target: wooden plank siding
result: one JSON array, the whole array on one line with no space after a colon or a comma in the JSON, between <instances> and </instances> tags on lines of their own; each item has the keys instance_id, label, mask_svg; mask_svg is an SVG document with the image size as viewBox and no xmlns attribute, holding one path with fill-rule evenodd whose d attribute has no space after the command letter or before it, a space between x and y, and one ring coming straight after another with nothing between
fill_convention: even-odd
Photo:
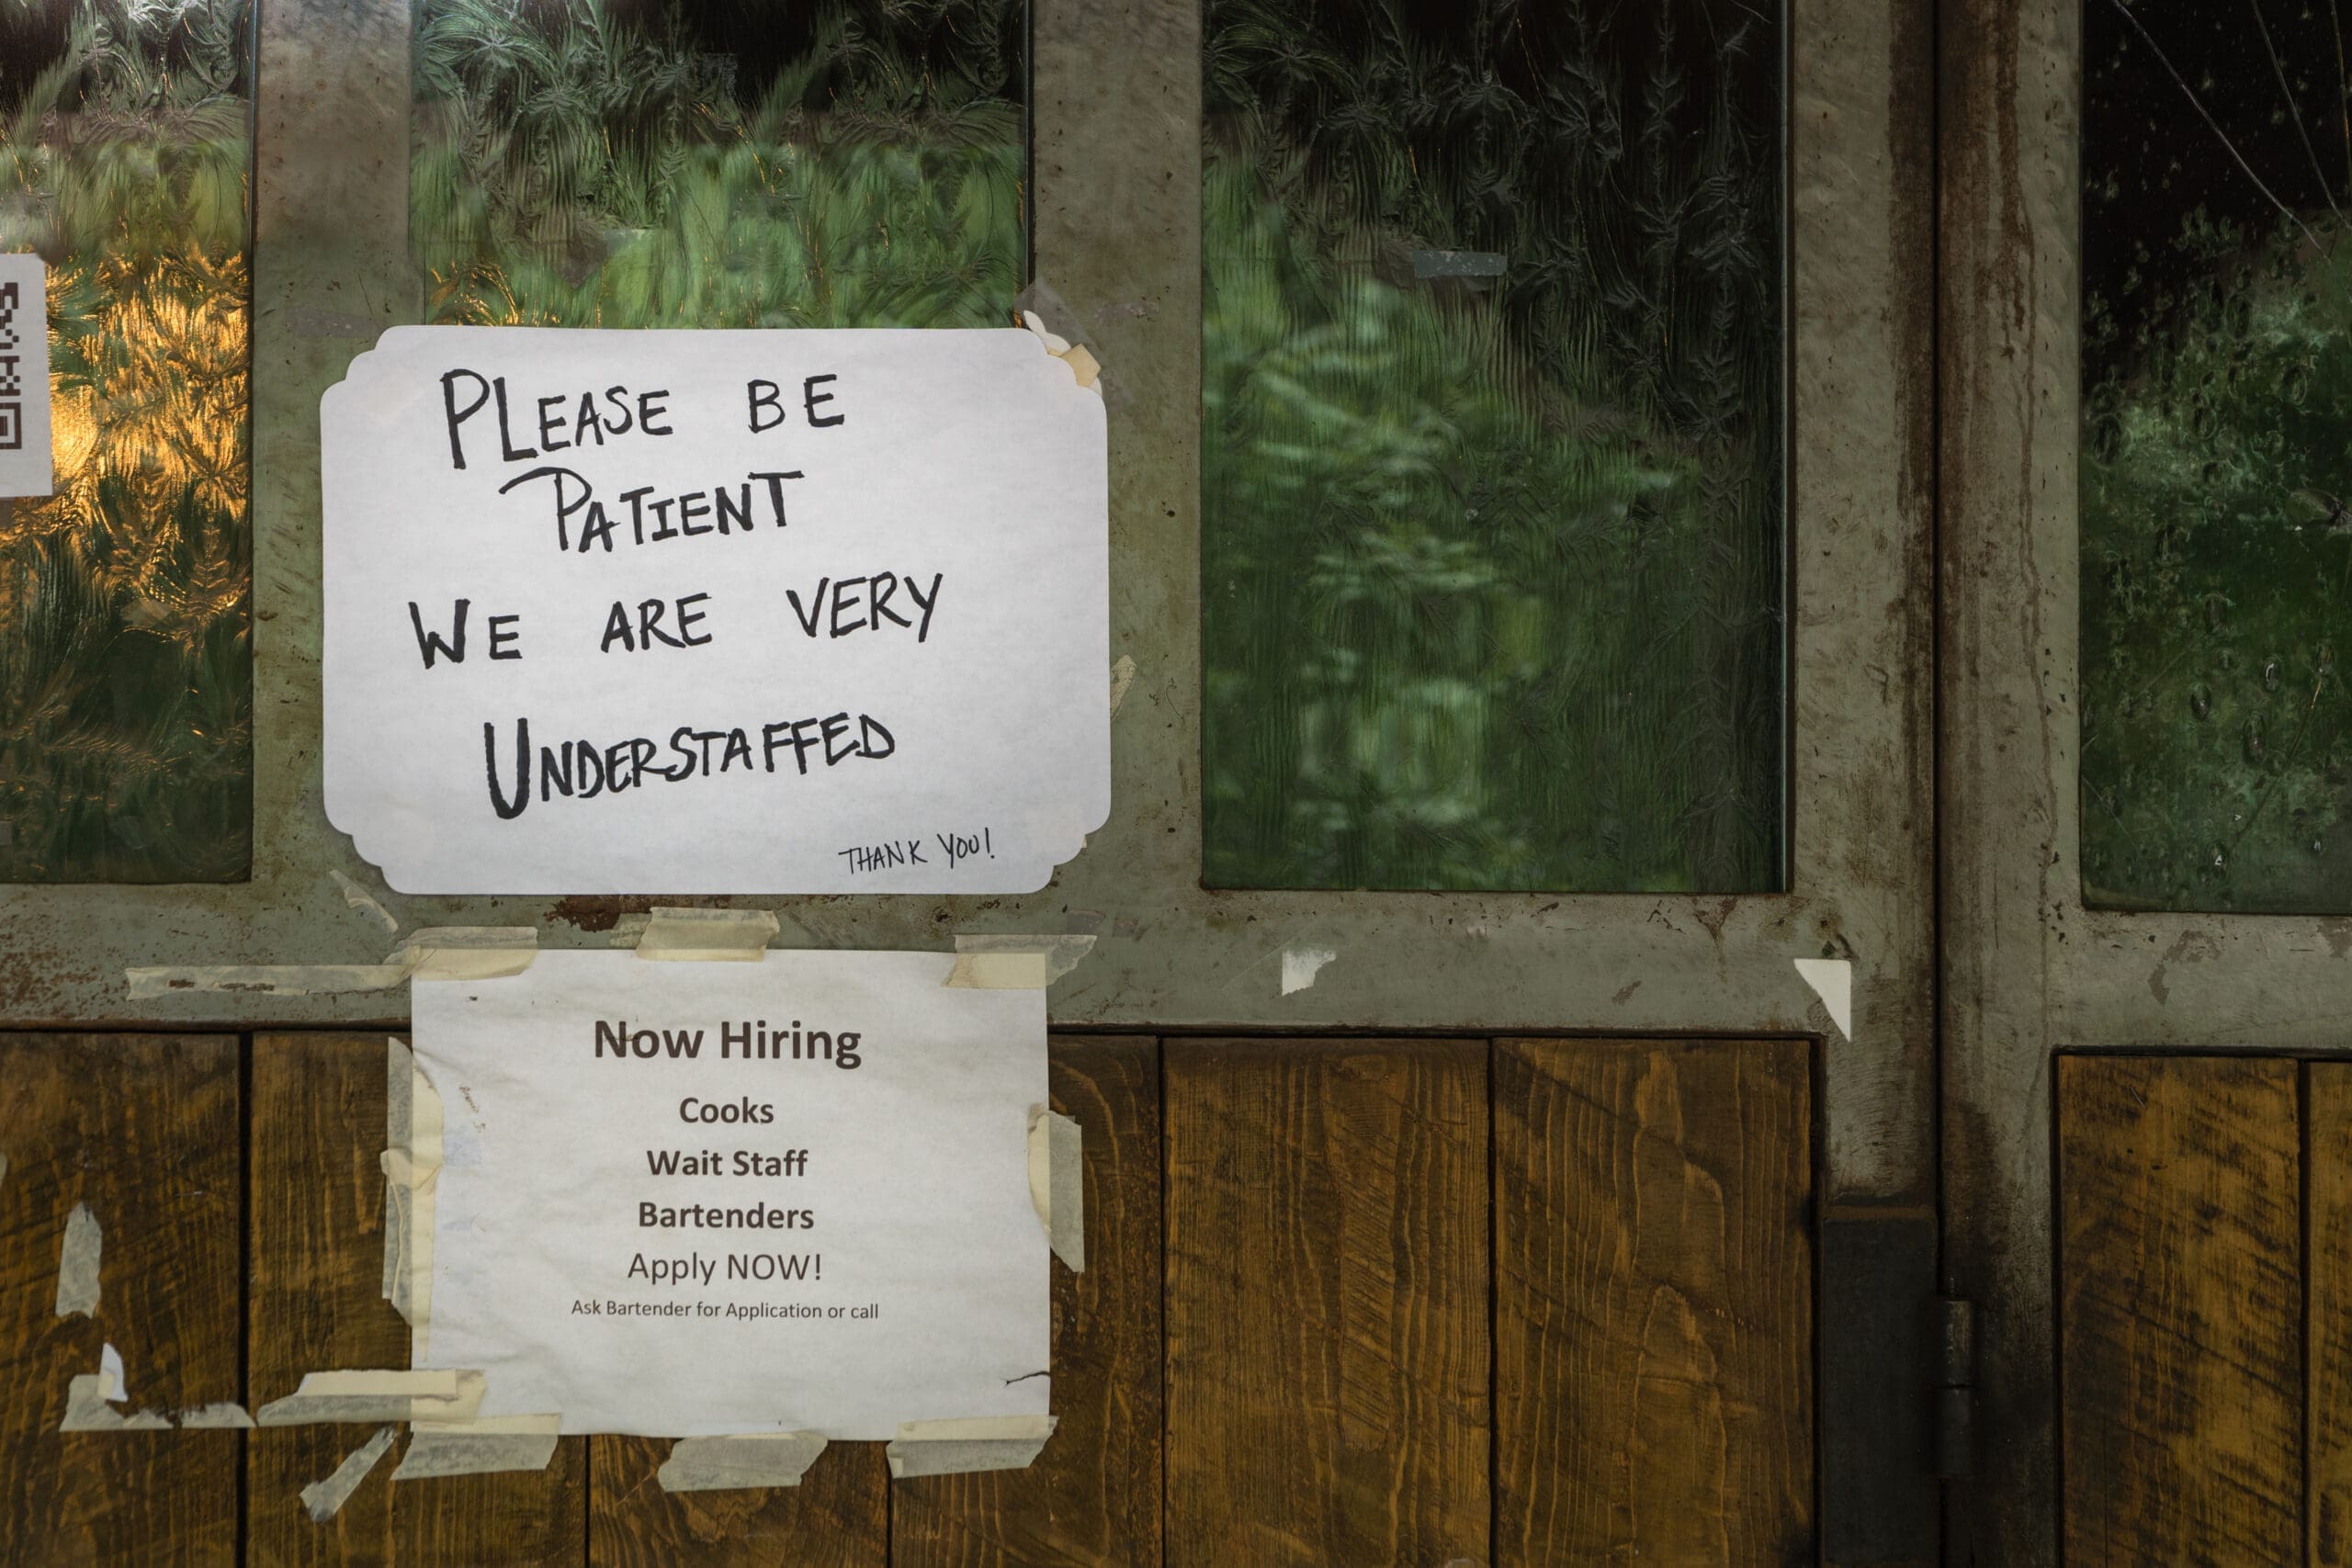
<instances>
[{"instance_id":1,"label":"wooden plank siding","mask_svg":"<svg viewBox=\"0 0 2352 1568\"><path fill-rule=\"evenodd\" d=\"M2282 1057L2061 1056L2057 1072L2062 1526L2068 1568L2211 1563L2249 1568L2301 1562L2304 1549L2304 1399L2300 1066Z\"/></svg>"},{"instance_id":2,"label":"wooden plank siding","mask_svg":"<svg viewBox=\"0 0 2352 1568\"><path fill-rule=\"evenodd\" d=\"M0 1035L0 1151L8 1163L0 1188L0 1562L28 1564L229 1563L236 1560L240 1435L225 1430L60 1433L70 1377L98 1372L104 1345L113 1344L124 1362L125 1414L150 1407L169 1411L240 1399L239 1237L242 1222L240 1058L235 1036ZM99 1298L94 1316L56 1316L60 1256L69 1213L85 1203L100 1226Z\"/></svg>"},{"instance_id":3,"label":"wooden plank siding","mask_svg":"<svg viewBox=\"0 0 2352 1568\"><path fill-rule=\"evenodd\" d=\"M397 1447L329 1523L311 1523L296 1498L373 1432L360 1426L57 1440L64 1379L110 1337L127 1357L134 1402L280 1397L309 1370L404 1365L407 1328L381 1298L384 1034L261 1034L242 1066L236 1041L0 1038L0 1087L40 1111L0 1129L0 1287L15 1336L6 1350L0 1484L40 1506L43 1551L0 1532L0 1562L239 1562L260 1563L772 1564L808 1568L985 1568L991 1564L1424 1563L1435 1568L1580 1561L1802 1562L1812 1542L1812 1050L1796 1042L1053 1038L1052 1101L1085 1129L1089 1269L1054 1269L1056 1436L1028 1471L889 1483L880 1444L834 1444L796 1489L672 1495L657 1484L665 1440L567 1438L547 1472L389 1483ZM130 1230L107 1229L107 1302L99 1324L49 1319L63 1213L74 1194L112 1194ZM180 1205L150 1226L130 1198ZM187 1173L158 1191L155 1168ZM169 1324L168 1348L139 1337Z\"/></svg>"},{"instance_id":4,"label":"wooden plank siding","mask_svg":"<svg viewBox=\"0 0 2352 1568\"><path fill-rule=\"evenodd\" d=\"M1796 1042L1505 1040L1498 1043L1495 1069L1497 1568L1574 1562L1790 1563L1811 1561L1814 1481L1810 1053Z\"/></svg>"},{"instance_id":5,"label":"wooden plank siding","mask_svg":"<svg viewBox=\"0 0 2352 1568\"><path fill-rule=\"evenodd\" d=\"M1487 1054L1482 1042L1350 1042L1307 1051L1278 1040L1169 1042L1165 1047L1166 1180L1167 1559L1173 1563L1246 1563L1266 1567L1485 1562L1489 1530L1489 1268Z\"/></svg>"},{"instance_id":6,"label":"wooden plank siding","mask_svg":"<svg viewBox=\"0 0 2352 1568\"><path fill-rule=\"evenodd\" d=\"M2306 1374L2307 1378L2305 1541L2309 1568L2352 1568L2352 1063L2308 1063L2303 1078L2305 1143Z\"/></svg>"},{"instance_id":7,"label":"wooden plank siding","mask_svg":"<svg viewBox=\"0 0 2352 1568\"><path fill-rule=\"evenodd\" d=\"M249 1409L290 1393L309 1371L408 1367L409 1326L381 1296L387 1036L379 1032L262 1034L253 1043ZM378 1429L370 1424L261 1428L249 1436L248 1562L258 1565L305 1564L413 1568L446 1563L497 1563L517 1568L581 1563L585 1553L586 1439L563 1438L546 1472L461 1476L390 1484L405 1434L330 1520L314 1524L298 1500L302 1487L323 1478Z\"/></svg>"}]
</instances>

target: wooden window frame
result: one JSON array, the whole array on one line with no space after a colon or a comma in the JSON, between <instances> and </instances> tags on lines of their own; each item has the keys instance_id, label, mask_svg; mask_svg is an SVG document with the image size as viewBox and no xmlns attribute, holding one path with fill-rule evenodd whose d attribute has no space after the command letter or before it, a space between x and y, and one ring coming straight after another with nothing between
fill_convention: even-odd
<instances>
[{"instance_id":1,"label":"wooden window frame","mask_svg":"<svg viewBox=\"0 0 2352 1568\"><path fill-rule=\"evenodd\" d=\"M1110 1029L1815 1036L1819 1043L1821 1321L1909 1306L1878 1299L1890 1280L1932 1288L1916 1258L1861 1240L1882 1220L1935 1245L1934 577L1936 351L1934 22L1928 7L1788 0L1789 888L1776 895L1708 896L1228 891L1201 886L1200 719L1201 21L1197 0L1033 0L1033 270L1078 312L1109 373L1113 650L1137 669L1114 725L1114 815L1047 890L1023 897L525 898L391 896L321 811L318 399L382 328L419 319L423 293L408 257L409 0L322 6L292 0L261 6L254 208L254 826L252 881L232 886L15 886L0 897L0 943L12 956L0 1027L248 1028L401 1023L405 992L128 994L130 966L374 964L390 940L334 880L343 873L413 926L532 925L545 948L608 946L616 917L660 901L776 908L786 946L945 949L956 932L1092 931L1096 949L1050 996L1057 1026ZM1825 1551L1873 1538L1838 1502L1915 1456L1887 1453L1851 1402L1885 1402L1882 1370L1821 1386ZM1854 965L1850 1036L1834 1027L1792 961L1830 957ZM1281 953L1299 943L1334 953L1308 987L1283 994Z\"/></svg>"}]
</instances>

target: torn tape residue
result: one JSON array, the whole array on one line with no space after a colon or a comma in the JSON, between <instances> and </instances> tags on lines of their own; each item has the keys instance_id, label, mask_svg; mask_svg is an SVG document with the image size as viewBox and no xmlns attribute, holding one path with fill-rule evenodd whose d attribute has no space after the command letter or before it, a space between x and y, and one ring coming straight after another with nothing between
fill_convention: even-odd
<instances>
[{"instance_id":1,"label":"torn tape residue","mask_svg":"<svg viewBox=\"0 0 2352 1568\"><path fill-rule=\"evenodd\" d=\"M77 1202L69 1214L61 1249L54 1314L58 1317L96 1316L100 1298L101 1225L86 1203Z\"/></svg>"},{"instance_id":2,"label":"torn tape residue","mask_svg":"<svg viewBox=\"0 0 2352 1568\"><path fill-rule=\"evenodd\" d=\"M967 1418L903 1423L886 1450L892 1478L904 1479L931 1475L1023 1469L1035 1461L1057 1424L1057 1418L1049 1415Z\"/></svg>"},{"instance_id":3,"label":"torn tape residue","mask_svg":"<svg viewBox=\"0 0 2352 1568\"><path fill-rule=\"evenodd\" d=\"M322 1523L333 1517L389 1450L396 1432L392 1426L384 1426L354 1452L348 1455L328 1477L302 1488L300 1496L312 1522Z\"/></svg>"},{"instance_id":4,"label":"torn tape residue","mask_svg":"<svg viewBox=\"0 0 2352 1568\"><path fill-rule=\"evenodd\" d=\"M664 1491L674 1492L758 1489L796 1486L828 1444L820 1432L797 1431L680 1438L658 1472L657 1479Z\"/></svg>"}]
</instances>

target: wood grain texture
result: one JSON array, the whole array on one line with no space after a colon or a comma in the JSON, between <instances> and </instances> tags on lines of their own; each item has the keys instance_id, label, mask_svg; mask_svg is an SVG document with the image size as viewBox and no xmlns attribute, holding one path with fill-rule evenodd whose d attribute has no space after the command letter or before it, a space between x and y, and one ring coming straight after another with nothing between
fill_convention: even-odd
<instances>
[{"instance_id":1,"label":"wood grain texture","mask_svg":"<svg viewBox=\"0 0 2352 1568\"><path fill-rule=\"evenodd\" d=\"M1181 1564L1298 1565L1485 1562L1489 1533L1488 1210L1487 1050L1484 1041L1164 1041L1166 1129L1167 1562Z\"/></svg>"},{"instance_id":2,"label":"wood grain texture","mask_svg":"<svg viewBox=\"0 0 2352 1568\"><path fill-rule=\"evenodd\" d=\"M2063 1056L2058 1064L2063 1532L2069 1568L2215 1563L2235 1567L2300 1562L2303 1550L2303 1380L2298 1065L2279 1058Z\"/></svg>"},{"instance_id":3,"label":"wood grain texture","mask_svg":"<svg viewBox=\"0 0 2352 1568\"><path fill-rule=\"evenodd\" d=\"M385 1034L266 1033L254 1041L250 1186L249 1409L290 1393L307 1371L407 1367L409 1327L381 1297L386 1038ZM397 1568L446 1564L556 1565L575 1568L585 1557L586 1439L564 1438L546 1471L389 1483L406 1435L329 1521L313 1523L299 1500L300 1488L327 1475L376 1430L371 1425L333 1425L265 1429L251 1434L248 1482L248 1561L254 1564L379 1564Z\"/></svg>"},{"instance_id":4,"label":"wood grain texture","mask_svg":"<svg viewBox=\"0 0 2352 1568\"><path fill-rule=\"evenodd\" d=\"M2308 1479L2305 1514L2307 1562L2313 1568L2352 1568L2352 1063L2309 1063L2303 1069L2303 1114L2306 1153L2304 1227L2305 1231Z\"/></svg>"},{"instance_id":5,"label":"wood grain texture","mask_svg":"<svg viewBox=\"0 0 2352 1568\"><path fill-rule=\"evenodd\" d=\"M1804 1042L1510 1040L1497 1042L1494 1072L1495 1130L1497 1531L1493 1560L1499 1567L1576 1562L1799 1563L1813 1561L1813 1251L1808 1217L1812 1172L1810 1049Z\"/></svg>"},{"instance_id":6,"label":"wood grain texture","mask_svg":"<svg viewBox=\"0 0 2352 1568\"><path fill-rule=\"evenodd\" d=\"M1161 1427L1161 1135L1158 1052L1149 1037L1056 1039L1050 1051L1053 1107L1080 1122L1084 1137L1087 1271L1077 1275L1055 1262L1052 1405L1060 1424L1037 1461L1025 1471L918 1478L896 1483L891 1506L891 1561L895 1568L1019 1568L1054 1564L1157 1564L1160 1559Z\"/></svg>"},{"instance_id":7,"label":"wood grain texture","mask_svg":"<svg viewBox=\"0 0 2352 1568\"><path fill-rule=\"evenodd\" d=\"M592 1438L589 1561L598 1568L667 1568L685 1562L699 1568L879 1568L887 1562L890 1501L884 1443L831 1443L793 1488L671 1494L661 1490L656 1474L672 1449L673 1439L601 1435Z\"/></svg>"},{"instance_id":8,"label":"wood grain texture","mask_svg":"<svg viewBox=\"0 0 2352 1568\"><path fill-rule=\"evenodd\" d=\"M60 1433L70 1377L98 1371L104 1344L121 1354L129 1399L118 1411L175 1410L240 1398L241 1077L236 1039L224 1036L0 1035L0 1153L8 1163L0 1183L0 1562L23 1565L231 1563L236 1552L239 1433L224 1430ZM101 1227L100 1295L95 1317L55 1315L60 1252L70 1211L85 1202Z\"/></svg>"}]
</instances>

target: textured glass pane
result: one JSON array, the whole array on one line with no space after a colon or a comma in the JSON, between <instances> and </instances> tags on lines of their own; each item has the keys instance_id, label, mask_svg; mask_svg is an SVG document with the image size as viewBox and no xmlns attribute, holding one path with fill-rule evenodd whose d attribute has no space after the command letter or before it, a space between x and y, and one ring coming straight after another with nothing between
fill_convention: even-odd
<instances>
[{"instance_id":1,"label":"textured glass pane","mask_svg":"<svg viewBox=\"0 0 2352 1568\"><path fill-rule=\"evenodd\" d=\"M0 6L0 251L39 251L48 262L55 496L0 502L0 880L21 882L229 881L246 876L250 853L251 723L248 385L251 11L243 0L82 0Z\"/></svg>"},{"instance_id":2,"label":"textured glass pane","mask_svg":"<svg viewBox=\"0 0 2352 1568\"><path fill-rule=\"evenodd\" d=\"M1004 325L1025 271L1024 14L1021 0L865 0L834 5L749 0L666 6L601 0L424 0L417 17L412 236L428 283L428 321L612 327L854 327Z\"/></svg>"},{"instance_id":3,"label":"textured glass pane","mask_svg":"<svg viewBox=\"0 0 2352 1568\"><path fill-rule=\"evenodd\" d=\"M2099 904L2188 909L2333 910L2352 909L2352 716L2338 660L2352 651L2352 250L2341 209L2352 186L2352 132L2339 6L2272 0L2226 6L2086 0L2083 450L2080 471L2082 592L2082 868L2086 895Z\"/></svg>"},{"instance_id":4,"label":"textured glass pane","mask_svg":"<svg viewBox=\"0 0 2352 1568\"><path fill-rule=\"evenodd\" d=\"M1372 0L1209 0L1207 21L1203 434L1205 881L1229 886L1741 891L1778 886L1783 841L1782 38L1773 7L1727 0L1621 5Z\"/></svg>"}]
</instances>

